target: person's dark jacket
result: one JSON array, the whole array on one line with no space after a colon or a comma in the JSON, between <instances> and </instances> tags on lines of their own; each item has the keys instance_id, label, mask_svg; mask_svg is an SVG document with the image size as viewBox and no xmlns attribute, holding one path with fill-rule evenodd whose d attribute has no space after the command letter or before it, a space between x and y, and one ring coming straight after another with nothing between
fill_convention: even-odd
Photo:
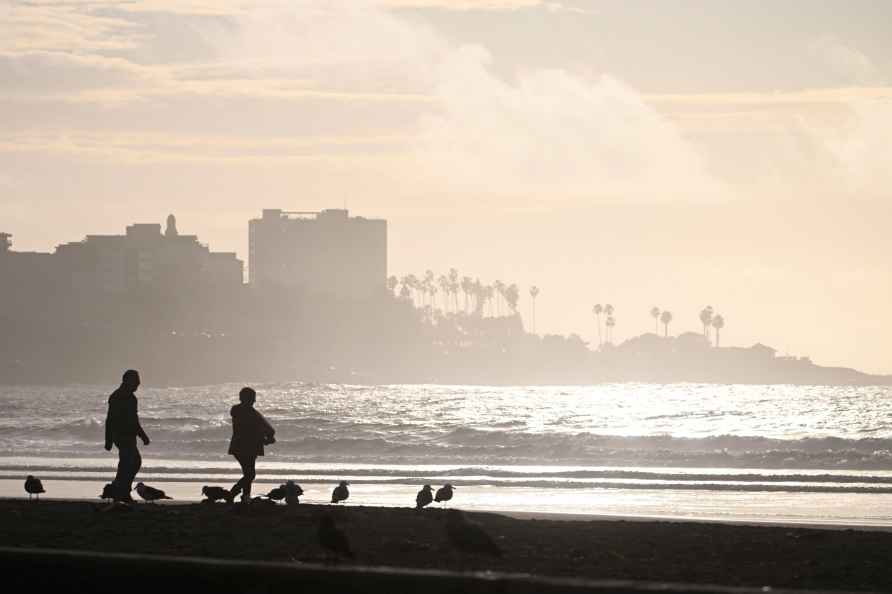
<instances>
[{"instance_id":1,"label":"person's dark jacket","mask_svg":"<svg viewBox=\"0 0 892 594\"><path fill-rule=\"evenodd\" d=\"M140 424L138 416L138 404L137 399L133 392L129 391L122 386L113 392L108 401L108 410L105 428L105 434L106 444L117 443L126 443L133 440L138 436L146 441L146 435Z\"/></svg>"},{"instance_id":2,"label":"person's dark jacket","mask_svg":"<svg viewBox=\"0 0 892 594\"><path fill-rule=\"evenodd\" d=\"M274 442L275 431L262 414L251 406L243 404L237 404L232 407L231 412L233 433L228 452L233 455L240 456L264 456L264 445Z\"/></svg>"}]
</instances>

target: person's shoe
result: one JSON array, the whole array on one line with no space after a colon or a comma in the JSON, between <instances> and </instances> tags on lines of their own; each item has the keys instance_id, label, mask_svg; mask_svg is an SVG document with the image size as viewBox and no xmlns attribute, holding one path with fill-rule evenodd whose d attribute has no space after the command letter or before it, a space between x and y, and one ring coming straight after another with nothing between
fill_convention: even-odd
<instances>
[{"instance_id":1,"label":"person's shoe","mask_svg":"<svg viewBox=\"0 0 892 594\"><path fill-rule=\"evenodd\" d=\"M116 493L113 501L129 504L135 503L129 491L125 491L120 488L116 488Z\"/></svg>"}]
</instances>

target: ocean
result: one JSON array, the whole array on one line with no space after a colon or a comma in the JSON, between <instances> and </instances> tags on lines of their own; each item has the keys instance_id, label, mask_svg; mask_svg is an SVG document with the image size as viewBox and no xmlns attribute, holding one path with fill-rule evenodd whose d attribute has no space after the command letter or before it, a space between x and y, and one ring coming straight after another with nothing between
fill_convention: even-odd
<instances>
[{"instance_id":1,"label":"ocean","mask_svg":"<svg viewBox=\"0 0 892 594\"><path fill-rule=\"evenodd\" d=\"M277 429L277 441L259 461L255 494L291 478L303 486L307 502L326 502L339 479L351 481L351 505L412 505L420 485L456 484L455 507L538 515L630 516L850 525L892 526L892 388L793 385L614 384L583 387L509 387L410 385L370 386L293 383L257 385L257 406ZM23 496L22 481L27 473L42 477L49 496L95 498L114 473L116 455L103 449L106 402L112 386L0 387L0 496ZM238 465L226 453L231 432L229 414L241 384L182 388L141 388L138 393L142 423L153 442L142 450L144 463L139 479L165 489L177 499L199 500L201 484L231 485L238 478Z\"/></svg>"}]
</instances>

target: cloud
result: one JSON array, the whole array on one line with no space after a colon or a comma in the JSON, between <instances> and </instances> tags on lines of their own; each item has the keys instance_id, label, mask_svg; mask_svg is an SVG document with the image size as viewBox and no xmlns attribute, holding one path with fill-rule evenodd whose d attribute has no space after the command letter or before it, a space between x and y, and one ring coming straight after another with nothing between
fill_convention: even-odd
<instances>
[{"instance_id":1,"label":"cloud","mask_svg":"<svg viewBox=\"0 0 892 594\"><path fill-rule=\"evenodd\" d=\"M878 85L884 82L879 70L868 56L856 48L834 37L826 37L810 43L809 52L819 66L825 69L827 73L839 84L848 85Z\"/></svg>"},{"instance_id":2,"label":"cloud","mask_svg":"<svg viewBox=\"0 0 892 594\"><path fill-rule=\"evenodd\" d=\"M730 192L708 174L703 161L675 124L648 104L640 93L610 76L588 82L563 70L540 70L523 73L513 83L499 79L489 70L489 55L482 48L463 48L455 51L443 65L436 93L441 110L423 120L420 153L423 163L432 168L444 184L466 192L532 195L552 201L560 196L623 199L674 200L681 199L712 200L728 198Z\"/></svg>"}]
</instances>

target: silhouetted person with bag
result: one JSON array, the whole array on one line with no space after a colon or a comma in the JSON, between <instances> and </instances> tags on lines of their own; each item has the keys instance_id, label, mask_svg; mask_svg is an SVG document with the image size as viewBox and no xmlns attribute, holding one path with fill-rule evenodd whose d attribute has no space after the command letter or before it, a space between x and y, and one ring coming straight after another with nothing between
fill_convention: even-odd
<instances>
[{"instance_id":1,"label":"silhouetted person with bag","mask_svg":"<svg viewBox=\"0 0 892 594\"><path fill-rule=\"evenodd\" d=\"M123 375L121 386L110 395L108 402L108 411L105 428L105 449L110 452L114 444L118 449L119 459L116 476L112 484L114 497L116 501L133 502L131 493L133 480L140 469L142 460L136 442L138 436L146 446L151 441L140 424L138 416L138 404L135 393L140 385L140 377L136 370L127 370Z\"/></svg>"},{"instance_id":2,"label":"silhouetted person with bag","mask_svg":"<svg viewBox=\"0 0 892 594\"><path fill-rule=\"evenodd\" d=\"M244 387L239 394L240 404L234 405L231 410L232 424L233 433L228 453L234 456L241 466L243 476L233 487L230 492L233 499L238 493L242 492L242 503L250 502L252 483L256 476L256 457L264 455L264 446L275 443L274 429L254 406L256 399L256 393L251 387Z\"/></svg>"}]
</instances>

